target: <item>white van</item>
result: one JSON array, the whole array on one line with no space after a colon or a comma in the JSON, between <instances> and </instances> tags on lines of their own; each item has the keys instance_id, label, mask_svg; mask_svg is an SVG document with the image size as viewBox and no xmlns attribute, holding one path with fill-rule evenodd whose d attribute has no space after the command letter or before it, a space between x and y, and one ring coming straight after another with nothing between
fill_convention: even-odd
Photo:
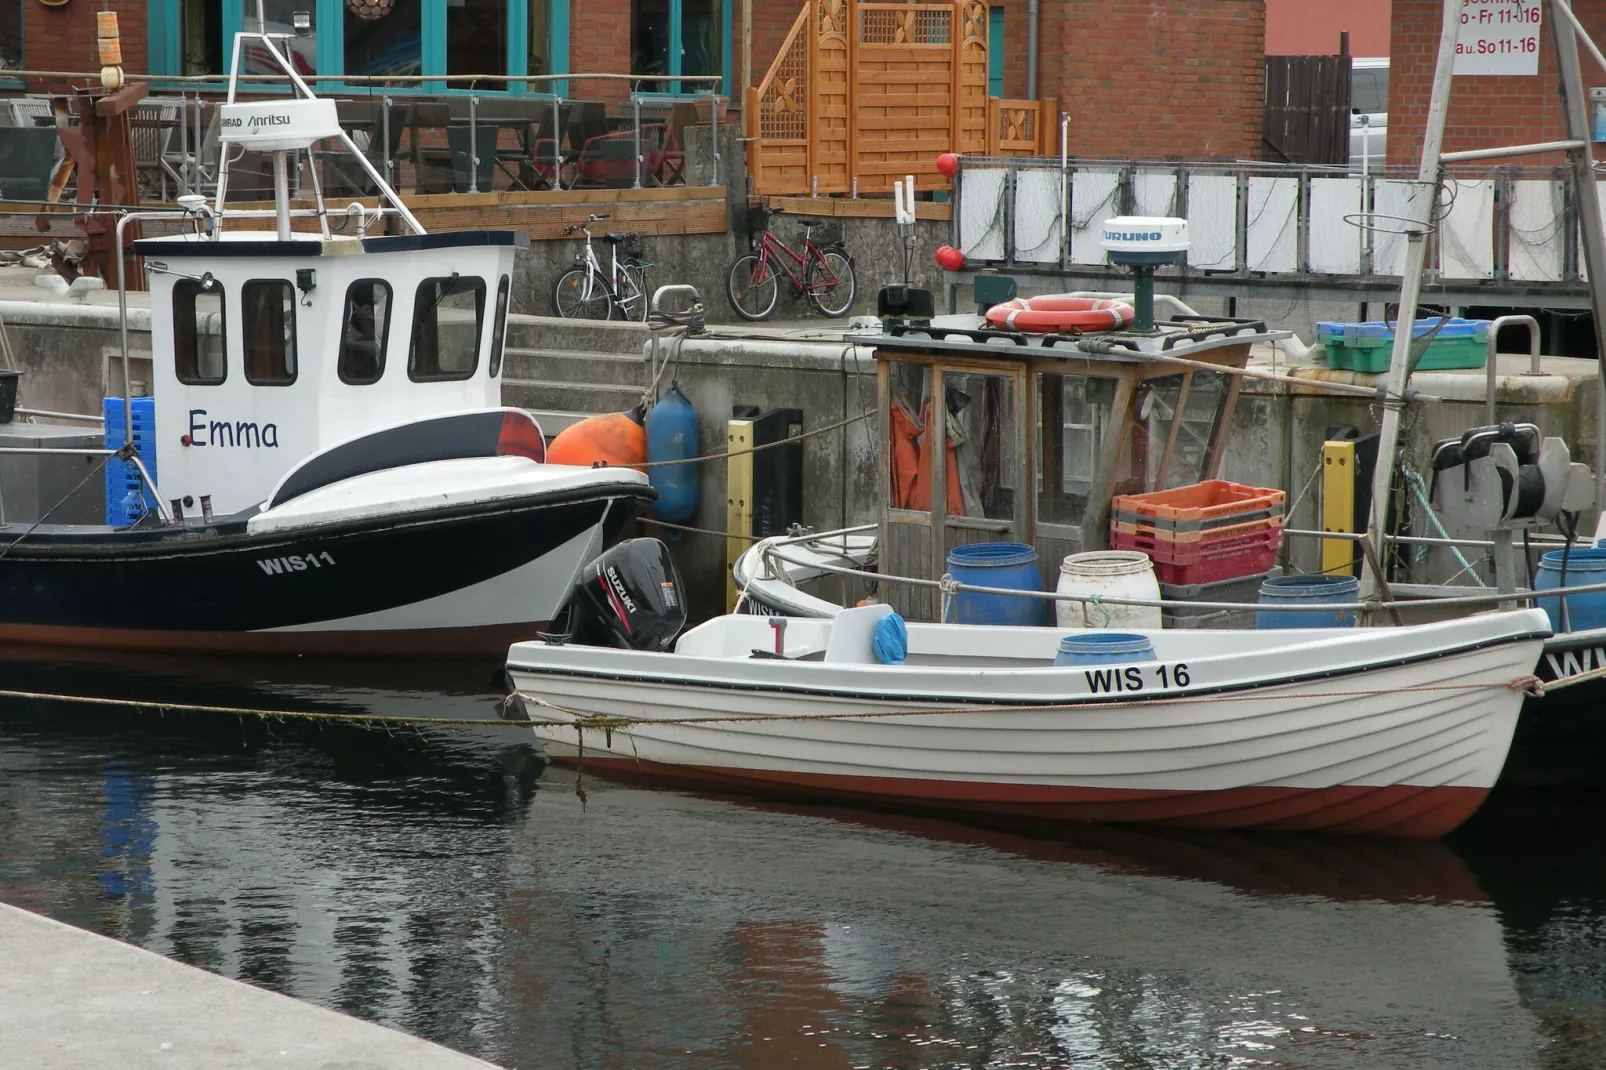
<instances>
[{"instance_id":1,"label":"white van","mask_svg":"<svg viewBox=\"0 0 1606 1070\"><path fill-rule=\"evenodd\" d=\"M1350 171L1377 174L1383 171L1385 163L1389 58L1352 58L1352 88L1350 138Z\"/></svg>"}]
</instances>

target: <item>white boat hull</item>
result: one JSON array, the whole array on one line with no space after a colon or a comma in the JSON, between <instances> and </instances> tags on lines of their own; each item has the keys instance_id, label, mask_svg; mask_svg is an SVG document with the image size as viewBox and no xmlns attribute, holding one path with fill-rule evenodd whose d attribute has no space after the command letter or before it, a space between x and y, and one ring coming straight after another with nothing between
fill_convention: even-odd
<instances>
[{"instance_id":1,"label":"white boat hull","mask_svg":"<svg viewBox=\"0 0 1606 1070\"><path fill-rule=\"evenodd\" d=\"M910 625L911 665L897 666L736 659L743 643L762 647L769 628L756 618L720 618L721 636L688 634L674 655L519 643L510 653L509 672L537 721L608 714L637 720L628 730L587 730L562 723L538 725L536 733L559 760L584 747L585 765L668 779L913 808L1048 820L1145 821L1220 828L1314 829L1402 836L1440 836L1465 820L1487 796L1504 762L1524 693L1514 685L1532 673L1546 632L1543 614L1527 610L1402 629L1313 630L1295 633L1151 632L1159 661L1132 668L1144 689L1115 690L1101 670L1044 668L1061 633L1055 629L970 628L953 625ZM1159 689L1159 676L1181 664L1189 670L1187 687ZM828 621L792 621L787 634L803 633L832 626Z\"/></svg>"}]
</instances>

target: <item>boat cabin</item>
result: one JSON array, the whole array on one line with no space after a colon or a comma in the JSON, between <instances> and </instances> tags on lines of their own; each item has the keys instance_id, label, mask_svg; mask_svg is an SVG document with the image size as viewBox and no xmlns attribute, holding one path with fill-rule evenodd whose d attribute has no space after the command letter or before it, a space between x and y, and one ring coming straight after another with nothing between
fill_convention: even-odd
<instances>
[{"instance_id":1,"label":"boat cabin","mask_svg":"<svg viewBox=\"0 0 1606 1070\"><path fill-rule=\"evenodd\" d=\"M227 514L262 502L287 470L315 452L369 431L429 416L500 406L501 362L515 249L528 236L506 232L357 237L330 237L237 231L214 236L196 233L136 242L150 280L156 479L164 499L209 497L212 510Z\"/></svg>"},{"instance_id":2,"label":"boat cabin","mask_svg":"<svg viewBox=\"0 0 1606 1070\"><path fill-rule=\"evenodd\" d=\"M1152 330L1081 334L1030 334L991 329L975 316L953 316L912 323L894 321L881 333L857 339L875 348L880 434L891 460L880 472L879 570L890 575L942 577L949 551L962 544L990 541L1027 543L1037 547L1045 588L1053 589L1064 555L1107 547L1111 497L1177 487L1216 477L1241 377L1195 364L1242 369L1253 344L1284 336L1253 320L1202 318L1157 323ZM890 585L884 596L909 619L938 620L940 595L932 589ZM940 424L947 429L941 436L927 432Z\"/></svg>"}]
</instances>

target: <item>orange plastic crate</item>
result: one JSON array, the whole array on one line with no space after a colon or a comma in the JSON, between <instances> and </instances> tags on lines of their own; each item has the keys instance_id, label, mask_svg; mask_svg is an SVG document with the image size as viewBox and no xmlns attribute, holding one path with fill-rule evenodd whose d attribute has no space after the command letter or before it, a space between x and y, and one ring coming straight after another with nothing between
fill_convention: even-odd
<instances>
[{"instance_id":1,"label":"orange plastic crate","mask_svg":"<svg viewBox=\"0 0 1606 1070\"><path fill-rule=\"evenodd\" d=\"M1158 523L1186 521L1205 521L1218 520L1236 513L1281 508L1286 498L1285 491L1255 487L1222 480L1210 480L1187 486L1144 494L1115 496L1111 501L1111 510L1151 517Z\"/></svg>"},{"instance_id":2,"label":"orange plastic crate","mask_svg":"<svg viewBox=\"0 0 1606 1070\"><path fill-rule=\"evenodd\" d=\"M1238 524L1224 525L1205 529L1175 530L1143 524L1134 524L1121 521L1111 521L1112 536L1140 537L1166 544L1194 544L1281 529L1284 525L1284 516L1274 515Z\"/></svg>"}]
</instances>

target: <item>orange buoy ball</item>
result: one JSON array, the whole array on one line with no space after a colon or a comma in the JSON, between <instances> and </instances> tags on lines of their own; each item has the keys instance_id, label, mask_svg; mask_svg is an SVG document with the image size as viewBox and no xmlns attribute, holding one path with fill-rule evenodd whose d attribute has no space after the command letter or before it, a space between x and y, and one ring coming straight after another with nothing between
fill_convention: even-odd
<instances>
[{"instance_id":1,"label":"orange buoy ball","mask_svg":"<svg viewBox=\"0 0 1606 1070\"><path fill-rule=\"evenodd\" d=\"M643 465L647 459L647 443L645 429L627 413L612 413L589 417L563 430L549 443L546 453L546 463L590 467L600 460L610 466L626 467Z\"/></svg>"},{"instance_id":2,"label":"orange buoy ball","mask_svg":"<svg viewBox=\"0 0 1606 1070\"><path fill-rule=\"evenodd\" d=\"M959 169L959 157L953 153L941 153L936 160L936 166L939 173L946 177L953 177Z\"/></svg>"},{"instance_id":3,"label":"orange buoy ball","mask_svg":"<svg viewBox=\"0 0 1606 1070\"><path fill-rule=\"evenodd\" d=\"M942 245L935 252L935 261L942 268L949 271L957 271L962 269L964 265L964 254L957 248L947 245Z\"/></svg>"}]
</instances>

